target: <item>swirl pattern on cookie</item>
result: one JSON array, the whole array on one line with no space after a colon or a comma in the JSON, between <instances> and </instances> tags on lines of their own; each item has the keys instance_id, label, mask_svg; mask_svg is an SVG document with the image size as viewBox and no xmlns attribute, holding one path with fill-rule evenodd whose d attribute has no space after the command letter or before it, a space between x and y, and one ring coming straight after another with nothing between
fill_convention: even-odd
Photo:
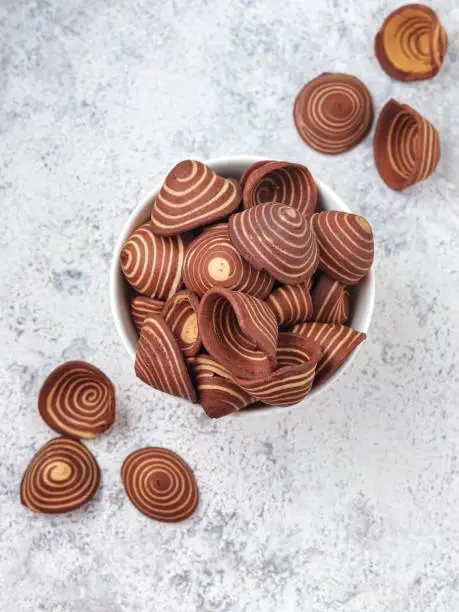
<instances>
[{"instance_id":1,"label":"swirl pattern on cookie","mask_svg":"<svg viewBox=\"0 0 459 612\"><path fill-rule=\"evenodd\" d=\"M358 79L351 75L339 73L323 73L305 85L296 98L294 109L294 118L296 127L301 137L307 144L321 153L330 154L337 154L345 152L359 144L366 136L370 130L373 119L373 106L370 94L366 86Z\"/></svg>"},{"instance_id":2,"label":"swirl pattern on cookie","mask_svg":"<svg viewBox=\"0 0 459 612\"><path fill-rule=\"evenodd\" d=\"M134 451L124 460L121 470L121 477L127 495L134 506L142 513L152 519L165 522L177 522L185 520L195 511L199 500L199 492L193 472L186 462L174 452L164 448L150 447Z\"/></svg>"},{"instance_id":3,"label":"swirl pattern on cookie","mask_svg":"<svg viewBox=\"0 0 459 612\"><path fill-rule=\"evenodd\" d=\"M183 236L164 237L155 235L151 224L147 223L135 230L123 247L120 256L120 263L123 273L127 280L138 293L161 300L165 300L175 294L182 285L182 270L186 247Z\"/></svg>"},{"instance_id":4,"label":"swirl pattern on cookie","mask_svg":"<svg viewBox=\"0 0 459 612\"><path fill-rule=\"evenodd\" d=\"M183 280L188 289L202 296L205 292L213 287L219 286L242 292L263 299L268 295L272 288L275 279L262 270L258 270L251 266L239 253L229 239L227 224L220 224L205 231L191 243L187 251L183 268Z\"/></svg>"},{"instance_id":5,"label":"swirl pattern on cookie","mask_svg":"<svg viewBox=\"0 0 459 612\"><path fill-rule=\"evenodd\" d=\"M139 332L146 318L151 314L161 314L164 307L165 302L154 298L139 295L132 298L130 308L133 321Z\"/></svg>"},{"instance_id":6,"label":"swirl pattern on cookie","mask_svg":"<svg viewBox=\"0 0 459 612\"><path fill-rule=\"evenodd\" d=\"M196 402L196 393L192 383L177 341L165 320L159 315L150 315L145 321L142 327L136 351L135 370L137 377L150 386L172 395L183 398L192 402Z\"/></svg>"},{"instance_id":7,"label":"swirl pattern on cookie","mask_svg":"<svg viewBox=\"0 0 459 612\"><path fill-rule=\"evenodd\" d=\"M179 292L167 301L162 312L162 316L169 326L175 337L182 352L185 357L191 357L197 354L201 347L201 341L198 324L197 315L199 300L195 293L184 290Z\"/></svg>"},{"instance_id":8,"label":"swirl pattern on cookie","mask_svg":"<svg viewBox=\"0 0 459 612\"><path fill-rule=\"evenodd\" d=\"M40 390L38 404L41 417L55 432L79 439L94 439L96 435L107 430L115 421L115 389L112 383L103 372L91 364L81 361L70 361L59 366L47 377Z\"/></svg>"},{"instance_id":9,"label":"swirl pattern on cookie","mask_svg":"<svg viewBox=\"0 0 459 612\"><path fill-rule=\"evenodd\" d=\"M252 296L222 288L215 288L208 291L203 297L199 305L198 320L203 344L209 354L219 363L230 371L232 375L240 376L269 374L276 366L276 349L278 334L278 328L276 319L270 308L262 301Z\"/></svg>"},{"instance_id":10,"label":"swirl pattern on cookie","mask_svg":"<svg viewBox=\"0 0 459 612\"><path fill-rule=\"evenodd\" d=\"M448 48L448 40L446 32L441 24L437 15L430 7L418 4L407 4L392 12L385 20L375 39L375 50L376 56L382 68L390 77L402 81L414 81L428 79L436 75L441 67Z\"/></svg>"},{"instance_id":11,"label":"swirl pattern on cookie","mask_svg":"<svg viewBox=\"0 0 459 612\"><path fill-rule=\"evenodd\" d=\"M374 155L376 166L381 177L388 186L395 190L402 190L426 179L433 174L439 162L441 153L439 136L437 131L429 121L408 105L400 103L392 99L382 109L377 123L374 140Z\"/></svg>"},{"instance_id":12,"label":"swirl pattern on cookie","mask_svg":"<svg viewBox=\"0 0 459 612\"><path fill-rule=\"evenodd\" d=\"M311 295L313 308L313 317L314 321L325 323L344 324L348 318L349 314L349 295L345 286L338 281L332 279L323 273L315 284Z\"/></svg>"},{"instance_id":13,"label":"swirl pattern on cookie","mask_svg":"<svg viewBox=\"0 0 459 612\"><path fill-rule=\"evenodd\" d=\"M239 205L241 197L239 184L234 180L221 177L217 175L207 166L199 161L185 160L176 165L167 176L160 191L153 204L151 215L152 224L156 234L167 236L178 234L189 230L205 226L228 217Z\"/></svg>"},{"instance_id":14,"label":"swirl pattern on cookie","mask_svg":"<svg viewBox=\"0 0 459 612\"><path fill-rule=\"evenodd\" d=\"M312 316L313 311L310 291L310 278L307 282L297 285L284 285L280 286L267 297L266 302L272 309L277 319L279 326L285 326L309 320Z\"/></svg>"},{"instance_id":15,"label":"swirl pattern on cookie","mask_svg":"<svg viewBox=\"0 0 459 612\"><path fill-rule=\"evenodd\" d=\"M277 352L277 369L270 374L260 378L235 378L236 382L247 392L256 399L270 405L287 406L296 404L304 399L311 390L317 366L322 354L322 349L318 343L314 341L297 334L280 331Z\"/></svg>"},{"instance_id":16,"label":"swirl pattern on cookie","mask_svg":"<svg viewBox=\"0 0 459 612\"><path fill-rule=\"evenodd\" d=\"M314 386L322 384L336 372L351 354L366 338L366 334L343 325L327 324L314 322L312 323L304 323L295 325L292 329L293 333L298 334L315 341L323 348L323 355L317 366Z\"/></svg>"},{"instance_id":17,"label":"swirl pattern on cookie","mask_svg":"<svg viewBox=\"0 0 459 612\"><path fill-rule=\"evenodd\" d=\"M311 218L311 225L319 245L320 255L319 268L333 279L337 280L346 285L353 285L358 283L368 272L372 265L374 257L374 244L372 228L366 219L357 215L336 211L326 211L314 214Z\"/></svg>"},{"instance_id":18,"label":"swirl pattern on cookie","mask_svg":"<svg viewBox=\"0 0 459 612\"><path fill-rule=\"evenodd\" d=\"M247 170L243 177L243 190L242 194L244 208L247 209L260 204L275 202L288 206L292 206L305 216L309 216L315 212L318 194L317 187L308 168L300 164L280 161L257 162Z\"/></svg>"},{"instance_id":19,"label":"swirl pattern on cookie","mask_svg":"<svg viewBox=\"0 0 459 612\"><path fill-rule=\"evenodd\" d=\"M100 471L94 456L80 442L67 438L59 437L49 441L34 455L25 472L21 482L20 493L21 503L32 511L47 514L54 514L68 512L85 504L93 497L98 488L100 480Z\"/></svg>"},{"instance_id":20,"label":"swirl pattern on cookie","mask_svg":"<svg viewBox=\"0 0 459 612\"><path fill-rule=\"evenodd\" d=\"M311 229L309 220L294 208L275 203L267 203L258 205L236 214L230 218L228 226L230 240L243 257L256 269L264 270L280 282L293 285L305 282L316 270L319 260L319 253L314 234Z\"/></svg>"}]
</instances>

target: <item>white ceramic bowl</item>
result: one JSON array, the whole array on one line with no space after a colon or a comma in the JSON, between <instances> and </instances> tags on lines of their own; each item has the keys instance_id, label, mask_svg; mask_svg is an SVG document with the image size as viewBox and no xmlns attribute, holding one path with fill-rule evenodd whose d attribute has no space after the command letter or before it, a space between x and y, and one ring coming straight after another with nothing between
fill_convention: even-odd
<instances>
[{"instance_id":1,"label":"white ceramic bowl","mask_svg":"<svg viewBox=\"0 0 459 612\"><path fill-rule=\"evenodd\" d=\"M135 208L127 220L122 230L114 250L110 273L110 299L112 312L117 330L126 349L134 361L137 339L137 333L130 315L129 303L127 297L127 284L123 276L119 262L119 258L122 247L132 232L141 224L149 218L153 201L161 186L161 183L154 187L144 200ZM351 304L351 315L348 325L360 331L367 333L369 329L373 311L375 298L375 278L373 266L366 277L356 286L351 288L350 294ZM205 161L217 174L226 177L240 178L243 172L252 164L258 161L262 161L267 158L252 156L233 156L229 157L212 159ZM319 201L318 210L335 210L347 212L351 212L341 199L325 184L314 176L319 190ZM309 402L330 388L351 364L357 353L365 343L357 347L351 356L334 375L322 385L312 391L302 403ZM273 410L268 407L252 411L254 413L267 412ZM244 410L237 414L245 415L250 414L251 410Z\"/></svg>"}]
</instances>

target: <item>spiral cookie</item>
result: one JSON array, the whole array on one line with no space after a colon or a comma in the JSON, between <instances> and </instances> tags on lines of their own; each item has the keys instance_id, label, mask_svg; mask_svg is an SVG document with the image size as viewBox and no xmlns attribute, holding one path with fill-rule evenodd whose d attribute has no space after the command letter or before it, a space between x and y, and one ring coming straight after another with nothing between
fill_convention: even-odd
<instances>
[{"instance_id":1,"label":"spiral cookie","mask_svg":"<svg viewBox=\"0 0 459 612\"><path fill-rule=\"evenodd\" d=\"M185 255L185 244L183 236L164 237L155 235L151 224L145 224L135 230L123 247L120 256L120 262L123 273L127 280L137 292L161 300L165 300L175 294L182 284L182 268Z\"/></svg>"},{"instance_id":2,"label":"spiral cookie","mask_svg":"<svg viewBox=\"0 0 459 612\"><path fill-rule=\"evenodd\" d=\"M176 453L164 448L151 447L141 449L132 453L124 460L121 470L121 478L128 497L135 507L142 513L152 519L165 522L178 522L186 519L194 512L198 504L199 496L197 485L191 468Z\"/></svg>"},{"instance_id":3,"label":"spiral cookie","mask_svg":"<svg viewBox=\"0 0 459 612\"><path fill-rule=\"evenodd\" d=\"M135 296L131 301L131 316L138 331L140 331L144 321L150 314L161 314L164 307L165 302L157 299L144 296Z\"/></svg>"},{"instance_id":4,"label":"spiral cookie","mask_svg":"<svg viewBox=\"0 0 459 612\"><path fill-rule=\"evenodd\" d=\"M254 297L222 288L215 288L208 291L203 297L199 306L198 319L203 344L209 354L218 362L230 371L232 375L239 376L255 375L262 376L269 373L276 367L276 349L278 334L277 321L271 309L263 302Z\"/></svg>"},{"instance_id":5,"label":"spiral cookie","mask_svg":"<svg viewBox=\"0 0 459 612\"><path fill-rule=\"evenodd\" d=\"M244 208L247 209L260 204L276 202L288 206L292 206L305 216L309 216L315 212L318 194L317 187L311 174L305 166L288 162L268 161L255 164L249 168L244 176L243 193L242 193Z\"/></svg>"},{"instance_id":6,"label":"spiral cookie","mask_svg":"<svg viewBox=\"0 0 459 612\"><path fill-rule=\"evenodd\" d=\"M418 4L407 4L392 12L385 20L375 39L375 53L383 69L390 77L402 81L413 81L431 78L437 74L441 67L447 51L448 41L446 32L441 24L437 15L430 7Z\"/></svg>"},{"instance_id":7,"label":"spiral cookie","mask_svg":"<svg viewBox=\"0 0 459 612\"><path fill-rule=\"evenodd\" d=\"M264 271L253 268L238 252L229 239L227 224L220 224L205 231L189 245L185 259L183 269L183 278L187 288L201 296L210 288L218 286L236 290L263 299L268 295L272 288L274 279Z\"/></svg>"},{"instance_id":8,"label":"spiral cookie","mask_svg":"<svg viewBox=\"0 0 459 612\"><path fill-rule=\"evenodd\" d=\"M292 332L298 334L315 341L323 348L323 355L318 364L314 381L314 385L322 384L334 374L361 342L362 343L365 339L367 335L344 325L338 325L318 323L304 323L293 326Z\"/></svg>"},{"instance_id":9,"label":"spiral cookie","mask_svg":"<svg viewBox=\"0 0 459 612\"><path fill-rule=\"evenodd\" d=\"M292 333L280 332L277 353L277 369L270 374L260 378L235 378L236 382L247 392L256 399L270 405L287 406L295 404L303 400L311 390L314 379L317 364L322 354L322 349L318 343L302 336Z\"/></svg>"},{"instance_id":10,"label":"spiral cookie","mask_svg":"<svg viewBox=\"0 0 459 612\"><path fill-rule=\"evenodd\" d=\"M316 283L312 292L313 318L317 322L341 324L345 323L349 315L349 296L346 287L339 282L334 280L323 274Z\"/></svg>"},{"instance_id":11,"label":"spiral cookie","mask_svg":"<svg viewBox=\"0 0 459 612\"><path fill-rule=\"evenodd\" d=\"M337 280L346 285L352 285L357 283L367 274L373 262L374 254L374 245L372 229L369 223L363 217L348 213L336 211L328 211L314 214L311 218L311 225L318 243L320 251L320 257L319 268L328 274L332 279Z\"/></svg>"},{"instance_id":12,"label":"spiral cookie","mask_svg":"<svg viewBox=\"0 0 459 612\"><path fill-rule=\"evenodd\" d=\"M313 311L310 291L310 281L297 285L282 285L269 295L266 302L271 308L276 316L279 326L285 326L309 320L312 316Z\"/></svg>"},{"instance_id":13,"label":"spiral cookie","mask_svg":"<svg viewBox=\"0 0 459 612\"><path fill-rule=\"evenodd\" d=\"M75 438L94 439L98 433L105 431L115 422L115 390L113 384L102 371L90 364L82 361L70 361L59 366L47 377L40 390L38 404L41 417L56 432Z\"/></svg>"},{"instance_id":14,"label":"spiral cookie","mask_svg":"<svg viewBox=\"0 0 459 612\"><path fill-rule=\"evenodd\" d=\"M184 356L191 357L197 354L201 347L201 342L198 325L197 314L199 303L198 297L193 293L189 291L180 291L167 302L162 312L162 316L172 331Z\"/></svg>"},{"instance_id":15,"label":"spiral cookie","mask_svg":"<svg viewBox=\"0 0 459 612\"><path fill-rule=\"evenodd\" d=\"M249 405L253 401L249 394L242 389L233 381L229 371L208 355L203 354L196 357L193 367L196 384L200 403L209 417L214 418L219 418L240 410Z\"/></svg>"},{"instance_id":16,"label":"spiral cookie","mask_svg":"<svg viewBox=\"0 0 459 612\"><path fill-rule=\"evenodd\" d=\"M21 503L32 511L50 514L64 513L75 509L83 505L91 499L97 491L100 480L100 470L94 457L81 443L75 440L60 437L47 442L33 457L24 474L21 482L20 493Z\"/></svg>"},{"instance_id":17,"label":"spiral cookie","mask_svg":"<svg viewBox=\"0 0 459 612\"><path fill-rule=\"evenodd\" d=\"M181 233L188 230L205 226L227 217L240 205L240 187L236 181L218 176L206 165L198 161L186 160L176 165L168 175L153 205L151 216L152 225L156 234L167 236Z\"/></svg>"},{"instance_id":18,"label":"spiral cookie","mask_svg":"<svg viewBox=\"0 0 459 612\"><path fill-rule=\"evenodd\" d=\"M294 109L294 119L296 127L301 137L307 144L321 153L330 154L337 154L345 152L359 144L366 136L370 130L373 118L373 104L368 89L360 80L351 75L339 73L323 73L305 85L296 98Z\"/></svg>"},{"instance_id":19,"label":"spiral cookie","mask_svg":"<svg viewBox=\"0 0 459 612\"><path fill-rule=\"evenodd\" d=\"M246 260L256 269L264 270L280 282L293 285L305 282L313 273L317 267L319 259L319 253L316 241L308 220L294 208L275 203L267 203L258 205L236 214L230 218L228 226L230 240Z\"/></svg>"},{"instance_id":20,"label":"spiral cookie","mask_svg":"<svg viewBox=\"0 0 459 612\"><path fill-rule=\"evenodd\" d=\"M398 102L392 99L385 105L380 114L377 124L374 139L374 155L376 166L381 177L388 186L395 190L402 190L428 178L435 171L440 159L440 142L438 133L432 124L410 106Z\"/></svg>"},{"instance_id":21,"label":"spiral cookie","mask_svg":"<svg viewBox=\"0 0 459 612\"><path fill-rule=\"evenodd\" d=\"M137 346L135 364L135 374L146 384L172 395L181 397L192 402L196 402L196 394L178 344L168 325L160 315L150 315L143 324Z\"/></svg>"}]
</instances>

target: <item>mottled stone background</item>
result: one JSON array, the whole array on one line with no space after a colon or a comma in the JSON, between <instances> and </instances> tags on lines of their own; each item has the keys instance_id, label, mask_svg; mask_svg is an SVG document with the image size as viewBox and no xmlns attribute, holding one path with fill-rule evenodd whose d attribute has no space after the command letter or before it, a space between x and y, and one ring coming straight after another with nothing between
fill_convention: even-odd
<instances>
[{"instance_id":1,"label":"mottled stone background","mask_svg":"<svg viewBox=\"0 0 459 612\"><path fill-rule=\"evenodd\" d=\"M459 8L455 0L433 2L449 32L450 50L442 72L434 81L406 85L389 81L373 57L373 36L386 13L400 2L379 0L0 0L0 187L1 191L0 238L0 611L5 612L279 612L456 612L459 608L459 383L458 360L459 320L459 110L458 50ZM377 306L369 340L340 384L308 409L214 422L188 406L147 389L134 379L131 363L118 338L109 310L108 273L113 244L130 210L174 162L189 156L200 158L247 152L301 161L373 223L376 235ZM371 137L348 155L326 158L307 148L296 134L291 117L294 95L307 80L325 70L354 72L370 87L377 111L390 96L411 104L438 126L444 151L438 172L428 183L397 194L386 188L374 170ZM34 451L53 435L37 415L37 394L42 380L54 365L71 358L87 359L105 370L117 384L119 421L110 433L89 444L103 470L103 484L95 500L83 509L62 517L35 516L19 505L18 488L22 472ZM119 482L120 461L134 448L149 444L163 444L181 453L195 469L203 499L195 517L182 525L165 525L147 520L130 505Z\"/></svg>"}]
</instances>

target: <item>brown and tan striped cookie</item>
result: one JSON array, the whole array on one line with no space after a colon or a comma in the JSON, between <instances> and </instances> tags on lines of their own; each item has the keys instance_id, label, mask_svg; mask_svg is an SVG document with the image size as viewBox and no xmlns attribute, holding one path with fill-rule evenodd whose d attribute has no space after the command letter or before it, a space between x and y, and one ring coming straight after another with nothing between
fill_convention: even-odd
<instances>
[{"instance_id":1,"label":"brown and tan striped cookie","mask_svg":"<svg viewBox=\"0 0 459 612\"><path fill-rule=\"evenodd\" d=\"M268 295L272 288L275 279L262 270L256 270L242 257L229 239L227 224L219 224L206 230L192 242L187 250L183 267L183 279L187 288L200 296L213 287L218 286L242 292L263 299Z\"/></svg>"},{"instance_id":2,"label":"brown and tan striped cookie","mask_svg":"<svg viewBox=\"0 0 459 612\"><path fill-rule=\"evenodd\" d=\"M238 386L232 379L230 372L209 355L205 354L201 354L196 357L193 367L199 401L207 415L212 418L219 418L238 411L251 404L253 400L250 395Z\"/></svg>"},{"instance_id":3,"label":"brown and tan striped cookie","mask_svg":"<svg viewBox=\"0 0 459 612\"><path fill-rule=\"evenodd\" d=\"M381 177L388 186L395 190L402 190L430 177L436 169L440 159L441 153L440 141L438 133L431 123L411 107L391 99L382 109L378 119L374 139L374 156L377 169Z\"/></svg>"},{"instance_id":4,"label":"brown and tan striped cookie","mask_svg":"<svg viewBox=\"0 0 459 612\"><path fill-rule=\"evenodd\" d=\"M201 341L197 317L199 302L197 295L189 291L184 290L179 292L167 301L162 312L162 316L172 331L184 356L187 357L192 357L198 353L201 347Z\"/></svg>"},{"instance_id":5,"label":"brown and tan striped cookie","mask_svg":"<svg viewBox=\"0 0 459 612\"><path fill-rule=\"evenodd\" d=\"M437 15L430 7L419 4L407 4L393 11L385 20L375 39L375 50L376 56L383 70L392 78L402 81L414 81L432 78L439 72L448 49L448 40L446 32L441 24Z\"/></svg>"},{"instance_id":6,"label":"brown and tan striped cookie","mask_svg":"<svg viewBox=\"0 0 459 612\"><path fill-rule=\"evenodd\" d=\"M98 489L100 481L100 472L98 464L92 454L79 442L69 438L59 437L49 441L34 455L23 476L20 488L20 495L21 503L32 511L47 514L55 514L67 512L80 507L92 499Z\"/></svg>"},{"instance_id":7,"label":"brown and tan striped cookie","mask_svg":"<svg viewBox=\"0 0 459 612\"><path fill-rule=\"evenodd\" d=\"M137 377L150 386L172 395L183 398L194 403L197 401L196 394L177 341L165 320L159 315L150 315L145 321L142 327L136 351L135 370Z\"/></svg>"},{"instance_id":8,"label":"brown and tan striped cookie","mask_svg":"<svg viewBox=\"0 0 459 612\"><path fill-rule=\"evenodd\" d=\"M332 376L341 366L356 348L361 343L365 340L366 334L343 325L337 325L312 322L314 323L304 323L296 325L292 328L292 333L299 334L314 341L321 345L324 352L322 357L316 369L316 374L314 382L314 386L322 384Z\"/></svg>"},{"instance_id":9,"label":"brown and tan striped cookie","mask_svg":"<svg viewBox=\"0 0 459 612\"><path fill-rule=\"evenodd\" d=\"M284 285L280 286L267 297L266 302L272 309L277 319L279 326L285 326L309 320L312 316L313 308L310 291L311 279L306 282L298 285Z\"/></svg>"},{"instance_id":10,"label":"brown and tan striped cookie","mask_svg":"<svg viewBox=\"0 0 459 612\"><path fill-rule=\"evenodd\" d=\"M151 215L152 225L156 234L166 236L178 234L193 229L202 227L226 218L239 206L241 198L240 187L236 180L219 177L207 166L199 161L185 160L176 165L168 174L159 193L154 202Z\"/></svg>"},{"instance_id":11,"label":"brown and tan striped cookie","mask_svg":"<svg viewBox=\"0 0 459 612\"><path fill-rule=\"evenodd\" d=\"M280 282L293 285L304 283L316 270L319 260L319 253L317 244L308 219L294 208L275 203L267 203L258 205L231 216L228 225L229 236L231 241L245 259L256 269L264 270Z\"/></svg>"},{"instance_id":12,"label":"brown and tan striped cookie","mask_svg":"<svg viewBox=\"0 0 459 612\"><path fill-rule=\"evenodd\" d=\"M358 283L368 272L372 265L374 257L374 244L372 228L366 219L357 215L336 211L326 211L314 214L311 218L311 225L319 246L320 256L319 268L333 279L337 280L346 285L353 285Z\"/></svg>"},{"instance_id":13,"label":"brown and tan striped cookie","mask_svg":"<svg viewBox=\"0 0 459 612\"><path fill-rule=\"evenodd\" d=\"M287 406L296 404L304 399L311 390L317 366L323 352L321 346L316 342L297 334L285 332L280 332L277 351L277 367L274 372L259 378L236 378L235 380L242 388L256 399L270 405Z\"/></svg>"},{"instance_id":14,"label":"brown and tan striped cookie","mask_svg":"<svg viewBox=\"0 0 459 612\"><path fill-rule=\"evenodd\" d=\"M139 295L132 298L130 308L133 321L138 331L140 331L144 321L150 314L161 314L164 307L165 301L159 300Z\"/></svg>"},{"instance_id":15,"label":"brown and tan striped cookie","mask_svg":"<svg viewBox=\"0 0 459 612\"><path fill-rule=\"evenodd\" d=\"M260 204L276 202L288 206L292 206L305 216L313 215L317 202L318 194L317 187L309 170L304 165L282 161L267 161L257 163L251 166L243 176L243 188L242 195L244 208L247 209Z\"/></svg>"},{"instance_id":16,"label":"brown and tan striped cookie","mask_svg":"<svg viewBox=\"0 0 459 612\"><path fill-rule=\"evenodd\" d=\"M373 119L373 106L370 94L366 86L358 79L352 75L339 73L323 73L305 85L296 98L294 109L294 119L296 127L302 139L310 146L320 152L331 155L345 152L353 148L365 138L370 130Z\"/></svg>"},{"instance_id":17,"label":"brown and tan striped cookie","mask_svg":"<svg viewBox=\"0 0 459 612\"><path fill-rule=\"evenodd\" d=\"M142 513L152 519L165 522L178 522L186 519L196 510L199 500L199 493L196 481L192 470L182 458L174 452L164 448L149 447L134 451L124 460L121 470L121 478L127 495L134 506Z\"/></svg>"},{"instance_id":18,"label":"brown and tan striped cookie","mask_svg":"<svg viewBox=\"0 0 459 612\"><path fill-rule=\"evenodd\" d=\"M313 309L313 317L314 321L325 323L344 324L348 318L349 314L349 295L346 287L338 281L332 279L323 273L315 284L311 294Z\"/></svg>"},{"instance_id":19,"label":"brown and tan striped cookie","mask_svg":"<svg viewBox=\"0 0 459 612\"><path fill-rule=\"evenodd\" d=\"M98 434L107 430L115 422L115 389L109 378L100 370L87 362L79 361L69 361L59 366L50 373L40 389L38 403L39 411L42 418L55 432L75 438L94 439Z\"/></svg>"},{"instance_id":20,"label":"brown and tan striped cookie","mask_svg":"<svg viewBox=\"0 0 459 612\"><path fill-rule=\"evenodd\" d=\"M198 320L203 344L209 354L235 376L261 376L272 371L276 365L276 348L278 336L278 328L276 319L270 308L262 301L252 296L222 288L213 288L204 295L200 303L198 314Z\"/></svg>"},{"instance_id":21,"label":"brown and tan striped cookie","mask_svg":"<svg viewBox=\"0 0 459 612\"><path fill-rule=\"evenodd\" d=\"M164 237L155 235L151 224L147 223L136 229L125 244L120 255L120 265L127 280L138 293L161 300L167 299L176 293L182 285L182 270L188 237L180 236Z\"/></svg>"}]
</instances>

